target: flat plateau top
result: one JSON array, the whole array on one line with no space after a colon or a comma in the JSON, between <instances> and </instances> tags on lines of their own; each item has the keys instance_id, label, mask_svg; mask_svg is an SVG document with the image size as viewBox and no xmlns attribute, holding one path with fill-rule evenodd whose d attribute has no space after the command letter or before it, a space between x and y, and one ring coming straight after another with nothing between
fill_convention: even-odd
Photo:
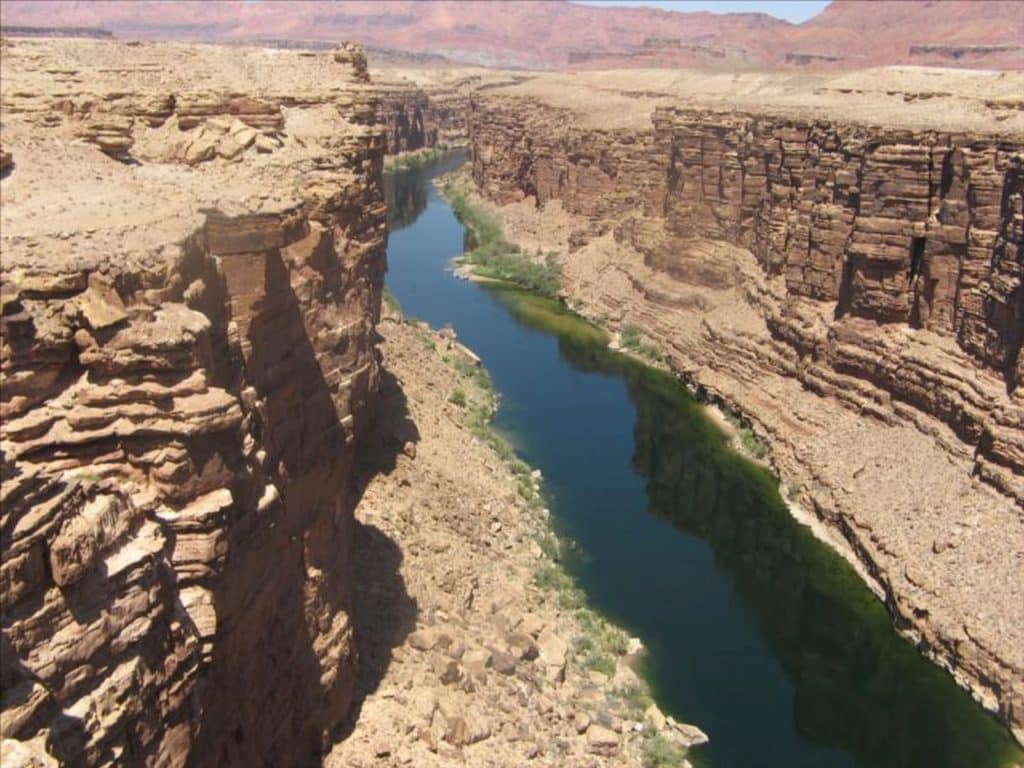
<instances>
[{"instance_id":1,"label":"flat plateau top","mask_svg":"<svg viewBox=\"0 0 1024 768\"><path fill-rule=\"evenodd\" d=\"M344 90L350 81L349 69L337 66L329 51L306 51L177 42L134 42L63 38L4 38L2 43L3 71L2 93L6 96L14 92L67 93L129 91L154 93L220 91L251 94L319 94L336 89Z\"/></svg>"},{"instance_id":2,"label":"flat plateau top","mask_svg":"<svg viewBox=\"0 0 1024 768\"><path fill-rule=\"evenodd\" d=\"M389 70L389 74L402 76L424 85L443 85L471 78L488 93L534 98L553 106L571 109L578 114L580 127L641 129L650 126L650 113L657 107L691 107L724 110L733 109L805 119L826 119L875 126L1024 138L1024 72L1003 72L917 67L887 67L828 74L765 72L711 73L697 70L641 69L576 72L500 72L476 69L450 70Z\"/></svg>"},{"instance_id":3,"label":"flat plateau top","mask_svg":"<svg viewBox=\"0 0 1024 768\"><path fill-rule=\"evenodd\" d=\"M4 269L83 264L140 253L154 253L194 231L210 208L229 214L281 212L298 204L309 185L326 176L339 188L367 170L349 162L370 129L353 121L353 115L373 104L373 87L360 82L352 62L329 51L305 52L176 43L129 43L70 39L4 39L2 43L3 76L0 85L0 149L14 161L3 173L0 224ZM104 140L131 144L124 158L101 151Z\"/></svg>"}]
</instances>

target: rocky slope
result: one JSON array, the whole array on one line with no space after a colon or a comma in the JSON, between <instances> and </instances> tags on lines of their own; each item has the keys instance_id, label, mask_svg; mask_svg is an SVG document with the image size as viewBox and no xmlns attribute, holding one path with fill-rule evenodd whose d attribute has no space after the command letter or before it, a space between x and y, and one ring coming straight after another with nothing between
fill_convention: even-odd
<instances>
[{"instance_id":1,"label":"rocky slope","mask_svg":"<svg viewBox=\"0 0 1024 768\"><path fill-rule=\"evenodd\" d=\"M381 324L383 369L379 418L357 463L361 492L356 511L356 612L367 619L357 639L360 661L356 690L358 718L350 735L336 745L324 762L327 768L414 766L641 766L655 745L682 767L685 747L707 739L698 729L663 716L632 669L639 646L587 608L577 590L551 558L557 550L540 497L523 489L542 487L541 477L519 462L485 425L481 415L490 412L496 400L477 358L457 341L450 329L435 331L389 314Z\"/></svg>"},{"instance_id":2,"label":"rocky slope","mask_svg":"<svg viewBox=\"0 0 1024 768\"><path fill-rule=\"evenodd\" d=\"M1003 719L1024 735L1024 588L1019 573L1024 550L1024 359L1020 353L1024 327L1024 132L1016 118L1002 117L997 105L1012 98L1014 86L995 75L977 79L972 91L944 73L889 73L886 88L907 106L900 110L865 74L860 90L824 85L842 95L830 103L821 86L801 100L791 86L760 78L761 89L749 90L734 76L731 95L714 93L715 83L689 86L680 78L662 89L643 78L615 74L565 87L564 76L541 76L523 84L475 93L469 124L473 148L472 179L484 197L498 204L513 240L563 253L566 295L583 313L612 326L634 325L665 352L675 369L716 397L746 413L774 446L777 466L800 500L844 535L904 628ZM936 98L927 110L914 103Z\"/></svg>"},{"instance_id":3,"label":"rocky slope","mask_svg":"<svg viewBox=\"0 0 1024 768\"><path fill-rule=\"evenodd\" d=\"M4 739L32 740L69 765L296 764L321 749L351 708L354 674L351 555L353 454L379 385L375 337L384 268L385 208L379 183L385 137L360 49L308 54L155 44L4 40L2 226L2 555L2 732ZM4 755L21 753L5 740Z\"/></svg>"},{"instance_id":4,"label":"rocky slope","mask_svg":"<svg viewBox=\"0 0 1024 768\"><path fill-rule=\"evenodd\" d=\"M1024 64L1024 16L1015 0L944 0L941 4L927 0L834 0L820 14L801 24L791 24L766 13L679 12L647 7L599 7L557 0L523 3L488 0L445 0L426 3L407 0L384 3L350 0L341 7L327 0L247 3L193 3L158 0L78 2L71 0L41 4L27 0L6 0L4 24L37 26L70 25L103 26L121 37L227 40L321 41L344 38L411 53L430 53L468 64L528 68L701 67L722 72L723 67L810 69L847 69L888 64L931 64L983 69L1020 69Z\"/></svg>"}]
</instances>

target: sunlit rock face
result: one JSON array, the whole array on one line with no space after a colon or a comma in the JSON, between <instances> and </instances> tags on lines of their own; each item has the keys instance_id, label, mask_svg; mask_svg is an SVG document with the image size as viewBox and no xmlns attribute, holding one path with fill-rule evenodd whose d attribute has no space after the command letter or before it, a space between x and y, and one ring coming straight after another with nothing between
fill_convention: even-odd
<instances>
[{"instance_id":1,"label":"sunlit rock face","mask_svg":"<svg viewBox=\"0 0 1024 768\"><path fill-rule=\"evenodd\" d=\"M378 378L375 332L383 281L386 228L380 174L384 142L363 54L355 45L315 55L163 44L20 40L5 46L3 211L2 482L3 736L41 745L68 765L298 764L319 750L350 709L355 660L351 615L351 472L355 444L374 401Z\"/></svg>"},{"instance_id":2,"label":"sunlit rock face","mask_svg":"<svg viewBox=\"0 0 1024 768\"><path fill-rule=\"evenodd\" d=\"M993 136L954 135L930 130L898 130L734 112L668 108L655 110L648 131L574 129L572 114L532 102L497 98L480 98L471 117L474 177L480 189L496 202L510 202L532 196L540 207L554 200L574 216L570 245L577 248L606 233L642 254L647 266L682 283L719 289L739 282L738 266L715 248L720 243L738 245L753 256L761 277L773 283L771 301L761 307L773 337L790 348L774 366L802 364L800 371L855 407L879 407L893 398L943 422L978 451L978 472L1006 492L1024 501L1024 413L1017 388L1024 371L1020 350L1024 332L1022 197L1024 190L1024 142ZM844 383L853 378L857 391L844 393Z\"/></svg>"}]
</instances>

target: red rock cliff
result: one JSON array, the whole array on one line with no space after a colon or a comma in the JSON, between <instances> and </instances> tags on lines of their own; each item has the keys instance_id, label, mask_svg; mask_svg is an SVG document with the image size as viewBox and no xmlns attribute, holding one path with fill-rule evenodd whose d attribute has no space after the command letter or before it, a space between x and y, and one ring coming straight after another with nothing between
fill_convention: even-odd
<instances>
[{"instance_id":1,"label":"red rock cliff","mask_svg":"<svg viewBox=\"0 0 1024 768\"><path fill-rule=\"evenodd\" d=\"M470 122L476 183L498 202L533 196L539 206L555 199L576 217L575 246L608 231L639 250L651 267L687 282L702 283L693 259L702 242L724 240L752 252L765 277L782 276L786 294L776 314L767 318L775 337L809 360L806 375L831 377L836 393L863 408L862 394L844 393L841 383L858 379L857 390L880 390L869 397L901 401L947 423L975 452L980 473L1024 504L1024 415L1017 390L1024 373L1020 352L1024 329L1022 198L1024 191L1024 142L1006 138L875 128L818 120L797 120L745 113L663 108L654 113L649 132L570 130L551 135L550 126L572 120L531 105L529 109L505 108L497 101L478 100ZM810 329L796 316L805 304L833 316L822 327ZM914 360L913 346L941 349L961 374L938 361ZM870 347L870 355L857 355L856 347Z\"/></svg>"},{"instance_id":2,"label":"red rock cliff","mask_svg":"<svg viewBox=\"0 0 1024 768\"><path fill-rule=\"evenodd\" d=\"M71 765L299 764L319 749L350 706L355 660L351 607L351 473L354 445L372 405L378 377L375 337L384 272L385 212L379 183L384 141L361 50L349 48L313 57L173 45L19 41L4 52L4 147L14 158L3 179L2 458L3 737L23 740L42 734L49 752Z\"/></svg>"}]
</instances>

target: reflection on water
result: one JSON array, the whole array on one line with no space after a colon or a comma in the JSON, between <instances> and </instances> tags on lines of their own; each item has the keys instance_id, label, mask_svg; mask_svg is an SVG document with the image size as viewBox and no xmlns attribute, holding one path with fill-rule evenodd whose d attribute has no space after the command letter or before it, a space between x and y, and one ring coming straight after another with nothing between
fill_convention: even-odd
<instances>
[{"instance_id":1,"label":"reflection on water","mask_svg":"<svg viewBox=\"0 0 1024 768\"><path fill-rule=\"evenodd\" d=\"M462 165L468 157L468 149L457 149L445 154L436 160L418 167L384 175L384 193L388 208L388 223L391 232L406 228L414 223L426 207L432 178L455 169Z\"/></svg>"},{"instance_id":2,"label":"reflection on water","mask_svg":"<svg viewBox=\"0 0 1024 768\"><path fill-rule=\"evenodd\" d=\"M490 289L524 326L558 335L560 356L578 370L622 377L637 415L634 433L634 468L645 478L648 511L710 545L716 565L730 574L736 591L755 616L758 627L795 686L794 725L806 740L839 749L854 757L858 766L1004 766L1020 755L1008 734L941 670L926 661L892 630L890 615L849 566L790 516L778 492L776 480L767 470L738 456L698 403L671 375L653 370L607 348L602 332L566 312L561 306L511 289ZM656 649L648 656L646 672L661 701L674 699L671 682L674 654ZM694 617L695 630L699 631L700 617Z\"/></svg>"},{"instance_id":3,"label":"reflection on water","mask_svg":"<svg viewBox=\"0 0 1024 768\"><path fill-rule=\"evenodd\" d=\"M641 638L649 650L644 670L661 708L679 719L698 723L713 739L690 759L713 768L815 768L849 766L908 768L999 766L1020 755L1006 731L939 670L894 633L888 614L847 565L788 515L770 474L731 452L726 439L693 399L670 377L608 350L605 335L556 304L534 296L452 279L445 266L462 249L464 230L428 181L439 170L437 166L395 175L389 195L395 221L404 225L389 238L389 286L406 310L438 327L450 322L465 342L483 357L502 400L496 423L528 461L542 470L556 528L575 542L568 565L592 604Z\"/></svg>"}]
</instances>

